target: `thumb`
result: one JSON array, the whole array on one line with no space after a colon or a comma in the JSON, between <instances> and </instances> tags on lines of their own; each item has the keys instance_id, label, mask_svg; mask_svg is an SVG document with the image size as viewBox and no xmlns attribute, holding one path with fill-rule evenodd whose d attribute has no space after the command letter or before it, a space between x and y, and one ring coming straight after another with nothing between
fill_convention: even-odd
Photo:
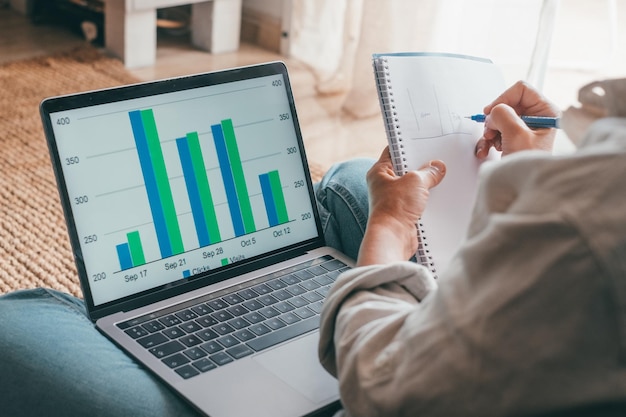
<instances>
[{"instance_id":1,"label":"thumb","mask_svg":"<svg viewBox=\"0 0 626 417\"><path fill-rule=\"evenodd\" d=\"M444 177L446 173L446 166L444 162L440 160L433 160L422 166L417 172L424 186L428 189L430 189L436 186L441 182Z\"/></svg>"}]
</instances>

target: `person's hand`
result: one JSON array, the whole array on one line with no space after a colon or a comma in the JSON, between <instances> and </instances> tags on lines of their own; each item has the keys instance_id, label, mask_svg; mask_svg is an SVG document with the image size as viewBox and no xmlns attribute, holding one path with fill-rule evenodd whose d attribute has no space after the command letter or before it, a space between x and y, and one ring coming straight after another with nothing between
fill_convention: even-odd
<instances>
[{"instance_id":1,"label":"person's hand","mask_svg":"<svg viewBox=\"0 0 626 417\"><path fill-rule=\"evenodd\" d=\"M557 107L530 85L522 81L519 81L483 109L486 116L484 133L477 143L475 151L476 156L481 159L486 158L491 147L502 152L502 157L521 150L529 150L533 149L551 151L556 133L556 129L530 129L518 115L558 117L560 113Z\"/></svg>"},{"instance_id":2,"label":"person's hand","mask_svg":"<svg viewBox=\"0 0 626 417\"><path fill-rule=\"evenodd\" d=\"M445 175L446 169L445 164L441 161L431 161L416 171L410 171L402 176L397 176L393 170L390 153L388 147L383 150L379 159L367 173L367 180L369 192L369 203L370 209L367 227L360 250L358 265L380 264L400 260L407 260L414 254L417 249L416 225L426 206L429 194L429 189L439 184Z\"/></svg>"}]
</instances>

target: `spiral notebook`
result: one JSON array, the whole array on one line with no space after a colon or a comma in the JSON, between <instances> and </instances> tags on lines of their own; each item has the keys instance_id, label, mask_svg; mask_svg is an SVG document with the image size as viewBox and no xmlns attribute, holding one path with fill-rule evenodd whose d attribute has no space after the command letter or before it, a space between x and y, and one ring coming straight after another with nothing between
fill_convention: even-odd
<instances>
[{"instance_id":1,"label":"spiral notebook","mask_svg":"<svg viewBox=\"0 0 626 417\"><path fill-rule=\"evenodd\" d=\"M456 250L465 237L473 206L477 183L477 173L482 162L474 156L475 145L482 133L483 125L470 120L466 116L482 112L483 108L505 90L504 78L499 67L489 60L465 55L428 53L373 54L373 65L383 118L395 171L399 175L418 168L429 160L440 159L446 163L447 171L445 179L436 187L431 190L428 204L417 226L420 243L416 257L418 261L428 267L436 277L448 266ZM497 152L493 151L488 159L498 158Z\"/></svg>"}]
</instances>

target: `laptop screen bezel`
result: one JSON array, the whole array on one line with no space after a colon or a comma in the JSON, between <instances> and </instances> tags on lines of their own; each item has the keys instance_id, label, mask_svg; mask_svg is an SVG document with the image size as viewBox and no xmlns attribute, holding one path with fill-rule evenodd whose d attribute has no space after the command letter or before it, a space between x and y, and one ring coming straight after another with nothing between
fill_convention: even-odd
<instances>
[{"instance_id":1,"label":"laptop screen bezel","mask_svg":"<svg viewBox=\"0 0 626 417\"><path fill-rule=\"evenodd\" d=\"M68 234L88 315L92 321L119 311L128 311L215 283L289 259L325 245L318 209L313 196L313 187L293 95L286 65L281 61L265 63L161 80L139 83L104 89L48 98L40 102L40 114L58 187L62 207L68 230ZM78 233L72 213L71 202L67 189L60 156L50 114L62 111L117 102L238 81L273 75L282 75L289 103L291 114L317 229L317 237L280 249L246 259L220 268L207 271L184 280L157 287L116 300L97 305L94 302L84 261Z\"/></svg>"}]
</instances>

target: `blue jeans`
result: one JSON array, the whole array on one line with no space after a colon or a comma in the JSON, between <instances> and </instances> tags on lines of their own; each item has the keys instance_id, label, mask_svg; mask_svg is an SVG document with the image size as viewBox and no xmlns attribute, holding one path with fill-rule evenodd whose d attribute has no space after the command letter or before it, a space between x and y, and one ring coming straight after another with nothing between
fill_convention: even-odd
<instances>
[{"instance_id":1,"label":"blue jeans","mask_svg":"<svg viewBox=\"0 0 626 417\"><path fill-rule=\"evenodd\" d=\"M10 416L147 416L198 416L196 412L148 372L142 368L96 329L88 318L82 300L57 291L40 288L13 292L0 297L0 414ZM324 233L328 244L356 258L367 220L368 204L365 174L372 164L372 160L359 159L334 166L315 187Z\"/></svg>"}]
</instances>

